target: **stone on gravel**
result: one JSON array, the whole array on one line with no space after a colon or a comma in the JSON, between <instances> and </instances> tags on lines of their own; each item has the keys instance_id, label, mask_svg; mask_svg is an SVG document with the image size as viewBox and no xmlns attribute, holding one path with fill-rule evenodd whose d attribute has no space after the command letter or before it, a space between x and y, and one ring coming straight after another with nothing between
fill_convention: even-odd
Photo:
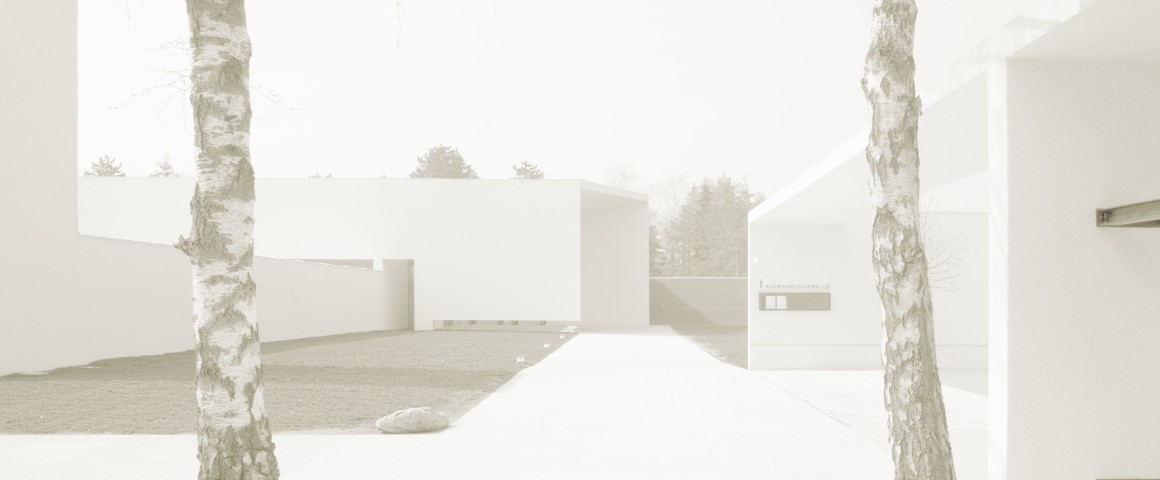
<instances>
[{"instance_id":1,"label":"stone on gravel","mask_svg":"<svg viewBox=\"0 0 1160 480\"><path fill-rule=\"evenodd\" d=\"M417 407L396 411L377 420L375 424L378 429L385 433L416 433L429 432L444 429L449 425L449 420L445 414L435 411L428 407Z\"/></svg>"}]
</instances>

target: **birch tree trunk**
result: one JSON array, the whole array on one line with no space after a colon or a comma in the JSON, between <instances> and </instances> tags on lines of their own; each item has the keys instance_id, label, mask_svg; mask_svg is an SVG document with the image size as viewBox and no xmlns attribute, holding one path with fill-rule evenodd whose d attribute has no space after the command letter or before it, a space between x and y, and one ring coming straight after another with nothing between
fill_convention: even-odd
<instances>
[{"instance_id":1,"label":"birch tree trunk","mask_svg":"<svg viewBox=\"0 0 1160 480\"><path fill-rule=\"evenodd\" d=\"M884 372L884 393L896 480L954 480L955 475L935 352L932 303L930 296L927 261L919 229L919 179L918 120L922 107L914 86L913 40L917 9L914 0L876 0L873 16L872 41L866 58L863 91L872 109L871 132L866 154L871 169L870 192L876 211L872 233L872 258L877 277L877 286L884 310L883 364Z\"/></svg>"},{"instance_id":2,"label":"birch tree trunk","mask_svg":"<svg viewBox=\"0 0 1160 480\"><path fill-rule=\"evenodd\" d=\"M192 263L198 417L198 437L199 479L277 479L279 474L272 438L264 408L259 339L254 298L257 286L252 278L253 246L254 175L249 156L249 135L251 115L248 80L251 48L246 25L244 0L187 0L192 52L191 99L195 120L195 142L199 151L197 162L197 184L191 206L193 219L190 237L178 239L177 247L189 255Z\"/></svg>"}]
</instances>

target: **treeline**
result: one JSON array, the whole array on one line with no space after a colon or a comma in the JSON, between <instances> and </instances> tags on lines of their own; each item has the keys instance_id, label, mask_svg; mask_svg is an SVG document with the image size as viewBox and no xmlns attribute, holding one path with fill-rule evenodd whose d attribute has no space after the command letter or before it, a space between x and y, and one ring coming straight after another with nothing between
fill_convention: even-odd
<instances>
[{"instance_id":1,"label":"treeline","mask_svg":"<svg viewBox=\"0 0 1160 480\"><path fill-rule=\"evenodd\" d=\"M410 178L458 178L475 179L479 178L476 172L463 158L457 149L444 145L437 145L416 159L416 168L409 174ZM121 163L108 156L103 156L91 163L90 168L83 172L83 176L123 177L126 176ZM544 172L535 164L524 160L512 165L513 179L544 179ZM154 177L178 177L182 175L176 171L167 153L163 160L157 163L155 169L147 176ZM331 174L312 173L306 178L334 178Z\"/></svg>"},{"instance_id":2,"label":"treeline","mask_svg":"<svg viewBox=\"0 0 1160 480\"><path fill-rule=\"evenodd\" d=\"M475 171L463 158L457 149L441 144L429 149L427 153L416 158L417 166L410 174L410 178L455 178L478 179L478 175ZM544 174L538 166L525 160L512 165L514 174L513 179L544 179Z\"/></svg>"},{"instance_id":3,"label":"treeline","mask_svg":"<svg viewBox=\"0 0 1160 480\"><path fill-rule=\"evenodd\" d=\"M87 177L93 176L102 177L124 177L126 176L121 163L108 156L103 156L91 163L89 168L82 173ZM158 162L152 172L147 175L150 177L178 177L183 176L175 170L168 154L166 154L162 161Z\"/></svg>"},{"instance_id":4,"label":"treeline","mask_svg":"<svg viewBox=\"0 0 1160 480\"><path fill-rule=\"evenodd\" d=\"M658 221L659 225L650 225L650 275L655 276L673 276L738 277L747 275L747 236L748 212L764 199L760 193L751 193L745 180L737 182L726 175L714 181L706 178L698 185L691 188L676 213Z\"/></svg>"}]
</instances>

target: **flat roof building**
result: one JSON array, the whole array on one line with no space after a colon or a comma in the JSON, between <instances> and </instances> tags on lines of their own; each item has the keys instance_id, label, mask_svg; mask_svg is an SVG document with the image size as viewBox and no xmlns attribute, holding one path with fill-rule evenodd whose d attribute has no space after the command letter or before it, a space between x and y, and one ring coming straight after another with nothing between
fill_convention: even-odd
<instances>
[{"instance_id":1,"label":"flat roof building","mask_svg":"<svg viewBox=\"0 0 1160 480\"><path fill-rule=\"evenodd\" d=\"M256 179L255 254L267 257L287 259L319 259L340 264L358 261L406 279L413 265L413 328L420 329L516 322L557 324L648 325L648 203L645 195L583 181L563 180L367 179L261 179ZM85 177L79 179L79 229L81 234L154 243L170 243L187 231L191 222L188 204L196 181L192 178Z\"/></svg>"}]
</instances>

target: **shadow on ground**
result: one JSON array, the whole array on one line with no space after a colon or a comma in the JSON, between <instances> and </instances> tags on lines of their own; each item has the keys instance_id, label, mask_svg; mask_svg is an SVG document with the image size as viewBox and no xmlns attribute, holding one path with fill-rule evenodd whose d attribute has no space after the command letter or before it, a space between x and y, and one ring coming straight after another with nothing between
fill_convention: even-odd
<instances>
[{"instance_id":1,"label":"shadow on ground","mask_svg":"<svg viewBox=\"0 0 1160 480\"><path fill-rule=\"evenodd\" d=\"M668 325L676 332L723 362L742 368L748 368L746 280L742 278L655 278L650 281L650 324L655 325Z\"/></svg>"}]
</instances>

